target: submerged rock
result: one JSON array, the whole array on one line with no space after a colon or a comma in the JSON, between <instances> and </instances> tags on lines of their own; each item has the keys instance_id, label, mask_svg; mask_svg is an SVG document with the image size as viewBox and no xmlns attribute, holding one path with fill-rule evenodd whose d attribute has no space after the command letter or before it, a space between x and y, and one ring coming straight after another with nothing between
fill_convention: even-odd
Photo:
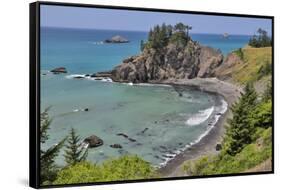
<instances>
[{"instance_id":1,"label":"submerged rock","mask_svg":"<svg viewBox=\"0 0 281 190\"><path fill-rule=\"evenodd\" d=\"M119 144L113 144L109 146L112 148L121 148L123 147Z\"/></svg>"},{"instance_id":2,"label":"submerged rock","mask_svg":"<svg viewBox=\"0 0 281 190\"><path fill-rule=\"evenodd\" d=\"M123 133L118 133L117 136L122 136L126 138L128 138L128 135L127 135Z\"/></svg>"},{"instance_id":3,"label":"submerged rock","mask_svg":"<svg viewBox=\"0 0 281 190\"><path fill-rule=\"evenodd\" d=\"M86 138L86 140L85 138L83 142L89 145L89 148L92 148L97 147L103 145L103 140L100 138L94 135L93 135L89 137Z\"/></svg>"},{"instance_id":4,"label":"submerged rock","mask_svg":"<svg viewBox=\"0 0 281 190\"><path fill-rule=\"evenodd\" d=\"M84 79L86 77L82 76L76 76L72 78L76 79Z\"/></svg>"},{"instance_id":5,"label":"submerged rock","mask_svg":"<svg viewBox=\"0 0 281 190\"><path fill-rule=\"evenodd\" d=\"M123 133L118 133L117 136L122 136L132 142L136 142L136 140L132 138L131 138L127 135Z\"/></svg>"}]
</instances>

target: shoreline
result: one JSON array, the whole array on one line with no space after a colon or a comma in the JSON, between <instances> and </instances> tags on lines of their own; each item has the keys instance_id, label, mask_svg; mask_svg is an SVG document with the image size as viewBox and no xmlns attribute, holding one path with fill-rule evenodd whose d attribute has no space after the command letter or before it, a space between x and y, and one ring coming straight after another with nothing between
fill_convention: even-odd
<instances>
[{"instance_id":1,"label":"shoreline","mask_svg":"<svg viewBox=\"0 0 281 190\"><path fill-rule=\"evenodd\" d=\"M222 142L225 131L225 125L227 118L231 117L231 112L229 108L239 97L243 89L232 84L219 80L215 78L195 78L193 79L171 79L159 82L160 81L151 81L148 83L157 84L167 84L172 86L193 87L206 92L210 93L214 93L223 97L228 104L227 109L224 114L221 115L218 120L208 133L197 143L192 145L182 152L177 155L172 159L167 162L164 166L160 167L157 171L164 177L175 177L186 176L182 170L183 163L189 160L193 160L205 155L214 155L220 153L215 148L217 144L219 144Z\"/></svg>"},{"instance_id":2,"label":"shoreline","mask_svg":"<svg viewBox=\"0 0 281 190\"><path fill-rule=\"evenodd\" d=\"M163 177L175 177L186 176L182 170L182 165L185 161L192 160L205 155L212 155L217 154L221 151L216 151L216 145L221 143L223 139L225 132L225 125L227 118L231 117L231 112L229 109L234 102L238 99L242 91L242 87L237 86L228 82L222 81L216 78L204 78L182 79L171 79L160 81L149 81L145 83L137 83L135 84L124 81L114 81L109 77L104 78L104 77L99 76L100 79L104 79L109 78L112 80L100 80L106 82L125 83L131 85L141 85L145 84L154 85L167 85L172 87L176 90L178 87L183 88L192 88L206 92L212 94L220 96L226 101L227 105L227 110L221 115L219 117L216 123L212 127L209 132L205 135L197 142L188 147L166 163L165 165L159 167L157 170ZM71 75L73 76L68 78L74 78L76 77L88 79L87 75Z\"/></svg>"}]
</instances>

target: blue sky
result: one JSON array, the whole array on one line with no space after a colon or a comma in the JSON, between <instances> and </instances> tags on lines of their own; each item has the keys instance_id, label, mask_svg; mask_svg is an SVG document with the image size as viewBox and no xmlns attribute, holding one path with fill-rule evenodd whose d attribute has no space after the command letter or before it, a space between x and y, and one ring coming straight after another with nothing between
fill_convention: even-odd
<instances>
[{"instance_id":1,"label":"blue sky","mask_svg":"<svg viewBox=\"0 0 281 190\"><path fill-rule=\"evenodd\" d=\"M210 33L221 34L226 32L230 34L243 34L252 35L260 27L271 33L271 19L244 18L240 17L217 16L186 14L149 12L139 11L119 10L95 8L73 7L45 5L41 5L41 26L56 27L79 28L105 29L118 30L147 31L156 24L161 24L164 22L167 24L174 24L180 22L193 26L192 33Z\"/></svg>"}]
</instances>

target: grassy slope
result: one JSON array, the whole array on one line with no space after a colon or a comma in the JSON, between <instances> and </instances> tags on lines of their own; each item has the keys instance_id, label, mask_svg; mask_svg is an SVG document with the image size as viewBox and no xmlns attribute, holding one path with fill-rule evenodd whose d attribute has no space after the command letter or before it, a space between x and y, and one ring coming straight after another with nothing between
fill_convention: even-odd
<instances>
[{"instance_id":1,"label":"grassy slope","mask_svg":"<svg viewBox=\"0 0 281 190\"><path fill-rule=\"evenodd\" d=\"M261 129L257 131L256 136L257 140L253 143L246 146L240 153L233 157L222 153L222 156L204 156L194 161L188 161L183 164L183 169L187 175L206 175L217 174L249 172L252 170L258 171L259 165L266 165L267 168L263 168L263 170L271 170L271 165L267 164L262 164L271 160L272 143L271 140L271 133L272 127L267 129ZM258 79L258 72L261 66L268 63L272 64L272 47L261 48L246 47L242 49L243 53L243 63L236 63L224 70L224 72L231 72L231 81L239 85L243 85L250 81L253 81L256 90L258 94L262 94L266 87L266 86L271 79L271 75L264 76Z\"/></svg>"},{"instance_id":2,"label":"grassy slope","mask_svg":"<svg viewBox=\"0 0 281 190\"><path fill-rule=\"evenodd\" d=\"M195 161L188 161L184 164L183 169L187 175L203 175L222 174L226 174L247 172L251 172L255 168L258 172L258 166L267 160L271 160L272 142L271 143L272 128L267 129L262 129L258 130L256 134L257 138L255 142L246 146L240 153L235 156L231 156L226 154L222 154L221 156L204 156ZM261 169L270 171L272 168L263 168Z\"/></svg>"},{"instance_id":3,"label":"grassy slope","mask_svg":"<svg viewBox=\"0 0 281 190\"><path fill-rule=\"evenodd\" d=\"M266 64L267 63L272 63L271 57L272 55L272 47L258 48L247 47L242 49L243 53L243 59L244 63L239 64L235 64L232 68L230 68L232 71L232 77L234 81L241 84L245 84L246 82L256 80L258 70L259 70L261 66Z\"/></svg>"}]
</instances>

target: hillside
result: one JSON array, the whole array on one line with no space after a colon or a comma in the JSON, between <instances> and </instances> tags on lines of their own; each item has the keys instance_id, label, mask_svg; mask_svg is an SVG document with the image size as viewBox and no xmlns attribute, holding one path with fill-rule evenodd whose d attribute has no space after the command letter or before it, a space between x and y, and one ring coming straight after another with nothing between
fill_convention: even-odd
<instances>
[{"instance_id":1,"label":"hillside","mask_svg":"<svg viewBox=\"0 0 281 190\"><path fill-rule=\"evenodd\" d=\"M219 79L243 86L252 82L253 82L254 91L248 94L242 96L238 102L233 106L231 111L234 116L228 122L226 126L227 131L222 143L223 147L222 151L217 155L205 155L194 160L185 162L182 166L182 171L187 175L200 175L223 174L227 174L245 172L271 171L272 163L272 96L272 88L271 84L272 76L272 64L271 60L272 52L272 47L257 48L247 47L231 53L227 56L221 66L216 69L216 74ZM242 103L243 99L254 95L252 93L257 93L254 107L253 106ZM243 136L243 129L250 135L247 135L251 140L245 143L236 144L237 142L232 142L234 137L238 142L245 138L245 133ZM236 145L233 147L238 148L242 145L238 153L229 154L229 145ZM242 106L239 108L239 103ZM235 113L238 116L235 118ZM233 132L228 132L232 130L233 128Z\"/></svg>"},{"instance_id":2,"label":"hillside","mask_svg":"<svg viewBox=\"0 0 281 190\"><path fill-rule=\"evenodd\" d=\"M267 73L262 73L262 68L266 68L268 63L271 67L272 61L272 47L257 48L253 48L248 46L240 50L237 50L227 55L220 67L216 68L216 74L220 79L239 84L245 84L246 82L259 80L263 78Z\"/></svg>"},{"instance_id":3,"label":"hillside","mask_svg":"<svg viewBox=\"0 0 281 190\"><path fill-rule=\"evenodd\" d=\"M138 55L127 58L119 65L108 72L97 73L96 76L107 76L111 77L113 81L120 82L143 83L143 82L162 83L169 82L175 84L179 81L184 81L188 84L189 79L202 78L216 78L223 81L245 89L236 103L230 104L231 108L228 115L229 121L224 124L226 131L222 142L217 142L221 144L222 150L215 155L207 155L183 164L183 169L186 175L206 175L244 172L256 167L267 160L271 160L272 142L271 143L272 129L272 88L271 84L272 68L272 47L263 47L255 48L249 46L235 50L224 57L220 51L210 47L206 47L191 39L188 35L188 31L181 29L187 26L182 26L178 28L175 26L173 32L167 32L167 26L156 26L149 34L148 41L141 46L142 52Z\"/></svg>"}]
</instances>

